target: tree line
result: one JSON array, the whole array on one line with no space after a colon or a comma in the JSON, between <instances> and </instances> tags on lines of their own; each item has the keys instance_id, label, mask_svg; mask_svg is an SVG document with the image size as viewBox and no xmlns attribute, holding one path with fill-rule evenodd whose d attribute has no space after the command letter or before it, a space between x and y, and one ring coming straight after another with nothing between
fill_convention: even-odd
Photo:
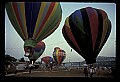
<instances>
[{"instance_id":1,"label":"tree line","mask_svg":"<svg viewBox=\"0 0 120 82\"><path fill-rule=\"evenodd\" d=\"M14 57L13 57L8 54L6 54L5 57L5 61L16 62L18 60L20 62L25 62L24 58L23 57L19 59L19 60Z\"/></svg>"}]
</instances>

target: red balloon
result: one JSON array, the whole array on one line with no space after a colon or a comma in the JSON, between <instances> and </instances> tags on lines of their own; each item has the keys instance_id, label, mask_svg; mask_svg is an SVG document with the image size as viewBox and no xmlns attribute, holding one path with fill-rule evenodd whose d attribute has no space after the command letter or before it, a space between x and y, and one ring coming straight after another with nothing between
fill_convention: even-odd
<instances>
[{"instance_id":1,"label":"red balloon","mask_svg":"<svg viewBox=\"0 0 120 82\"><path fill-rule=\"evenodd\" d=\"M41 61L42 61L47 64L50 64L48 63L53 62L53 58L50 56L46 56L42 58L41 57Z\"/></svg>"}]
</instances>

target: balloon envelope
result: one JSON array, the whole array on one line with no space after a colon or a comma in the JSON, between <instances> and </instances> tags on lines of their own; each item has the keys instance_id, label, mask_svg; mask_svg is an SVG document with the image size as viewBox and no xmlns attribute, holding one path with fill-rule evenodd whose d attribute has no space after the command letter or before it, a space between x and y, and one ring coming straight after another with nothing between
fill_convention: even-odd
<instances>
[{"instance_id":1,"label":"balloon envelope","mask_svg":"<svg viewBox=\"0 0 120 82\"><path fill-rule=\"evenodd\" d=\"M54 48L53 57L54 59L59 66L62 62L63 62L66 57L66 52L58 47L56 47Z\"/></svg>"},{"instance_id":2,"label":"balloon envelope","mask_svg":"<svg viewBox=\"0 0 120 82\"><path fill-rule=\"evenodd\" d=\"M47 64L50 64L48 63L53 62L53 58L50 56L46 56L42 58L41 57L41 61L42 61Z\"/></svg>"},{"instance_id":3,"label":"balloon envelope","mask_svg":"<svg viewBox=\"0 0 120 82\"><path fill-rule=\"evenodd\" d=\"M23 40L25 41L24 46L25 47L30 47L35 48L36 44L40 41L41 41L47 37L55 31L59 25L60 22L62 17L62 10L59 2L7 2L5 6L7 13L12 25L13 25L14 28Z\"/></svg>"},{"instance_id":4,"label":"balloon envelope","mask_svg":"<svg viewBox=\"0 0 120 82\"><path fill-rule=\"evenodd\" d=\"M66 18L65 23L62 30L62 33L65 39L70 46L84 58L87 64L95 63L96 62L96 58L99 53L107 40L110 34L111 30L111 23L108 17L106 12L104 10L100 9L98 9L90 7L85 7L87 8L84 8L77 10L70 15L70 16Z\"/></svg>"},{"instance_id":5,"label":"balloon envelope","mask_svg":"<svg viewBox=\"0 0 120 82\"><path fill-rule=\"evenodd\" d=\"M45 49L45 43L42 41L40 41L40 43L39 41L34 49L34 52L32 56L28 58L31 60L36 61L43 53Z\"/></svg>"}]
</instances>

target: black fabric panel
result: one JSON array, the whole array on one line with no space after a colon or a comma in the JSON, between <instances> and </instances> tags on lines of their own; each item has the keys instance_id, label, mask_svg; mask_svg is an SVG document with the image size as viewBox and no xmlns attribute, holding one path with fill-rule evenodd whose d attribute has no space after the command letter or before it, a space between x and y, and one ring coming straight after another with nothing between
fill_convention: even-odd
<instances>
[{"instance_id":1,"label":"black fabric panel","mask_svg":"<svg viewBox=\"0 0 120 82\"><path fill-rule=\"evenodd\" d=\"M111 30L111 23L110 21L108 27L107 32L103 41L102 45L99 50L100 52L102 48L106 42L110 34Z\"/></svg>"},{"instance_id":2,"label":"black fabric panel","mask_svg":"<svg viewBox=\"0 0 120 82\"><path fill-rule=\"evenodd\" d=\"M65 29L65 25L62 30L62 33L67 42L78 54L82 55L82 54L79 50L73 43L67 34ZM83 57L84 59L84 56Z\"/></svg>"},{"instance_id":3,"label":"black fabric panel","mask_svg":"<svg viewBox=\"0 0 120 82\"><path fill-rule=\"evenodd\" d=\"M94 52L94 57L97 57L99 52L98 50L102 36L103 28L103 18L101 13L98 9L94 9L97 11L98 17L99 22L98 31L96 42Z\"/></svg>"},{"instance_id":4,"label":"black fabric panel","mask_svg":"<svg viewBox=\"0 0 120 82\"><path fill-rule=\"evenodd\" d=\"M81 8L82 20L83 18L83 23L85 34L85 46L84 44L85 48L84 52L85 50L84 55L86 55L86 58L85 59L87 63L91 62L89 63L92 63L94 53L93 55L93 48L92 44L93 46L92 42L92 38L90 26L90 23L87 12L85 8L83 8L82 10ZM89 62L87 62L88 60ZM93 61L93 63L94 63L94 62Z\"/></svg>"},{"instance_id":5,"label":"black fabric panel","mask_svg":"<svg viewBox=\"0 0 120 82\"><path fill-rule=\"evenodd\" d=\"M86 55L83 54L87 51L85 51L86 49L85 48L85 43L86 45L85 40L85 35L81 35L81 34L78 27L75 25L71 17L72 17L70 14L69 19L69 23L71 30L72 33L78 45L81 50L82 55L81 53L80 55L84 58L86 58Z\"/></svg>"},{"instance_id":6,"label":"black fabric panel","mask_svg":"<svg viewBox=\"0 0 120 82\"><path fill-rule=\"evenodd\" d=\"M32 38L31 33L31 18L32 20L31 16L32 14L31 10L32 12L33 3L31 2L26 2L25 5L25 12L26 22L28 35L28 38Z\"/></svg>"}]
</instances>

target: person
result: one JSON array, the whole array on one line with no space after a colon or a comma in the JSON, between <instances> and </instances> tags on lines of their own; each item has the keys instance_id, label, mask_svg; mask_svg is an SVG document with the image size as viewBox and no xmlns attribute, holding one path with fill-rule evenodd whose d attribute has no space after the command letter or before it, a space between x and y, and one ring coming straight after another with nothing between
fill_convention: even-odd
<instances>
[{"instance_id":1,"label":"person","mask_svg":"<svg viewBox=\"0 0 120 82\"><path fill-rule=\"evenodd\" d=\"M52 71L52 70L53 65L51 61L50 63L50 71Z\"/></svg>"},{"instance_id":2,"label":"person","mask_svg":"<svg viewBox=\"0 0 120 82\"><path fill-rule=\"evenodd\" d=\"M90 67L90 77L92 77L95 72L95 69L92 67Z\"/></svg>"},{"instance_id":3,"label":"person","mask_svg":"<svg viewBox=\"0 0 120 82\"><path fill-rule=\"evenodd\" d=\"M86 67L84 67L84 73L85 77L88 77L88 68Z\"/></svg>"},{"instance_id":4,"label":"person","mask_svg":"<svg viewBox=\"0 0 120 82\"><path fill-rule=\"evenodd\" d=\"M33 64L29 64L29 72L30 74L33 66L34 68L34 65Z\"/></svg>"},{"instance_id":5,"label":"person","mask_svg":"<svg viewBox=\"0 0 120 82\"><path fill-rule=\"evenodd\" d=\"M48 67L49 69L47 62L46 64L45 67L46 65L45 71L47 71Z\"/></svg>"}]
</instances>

